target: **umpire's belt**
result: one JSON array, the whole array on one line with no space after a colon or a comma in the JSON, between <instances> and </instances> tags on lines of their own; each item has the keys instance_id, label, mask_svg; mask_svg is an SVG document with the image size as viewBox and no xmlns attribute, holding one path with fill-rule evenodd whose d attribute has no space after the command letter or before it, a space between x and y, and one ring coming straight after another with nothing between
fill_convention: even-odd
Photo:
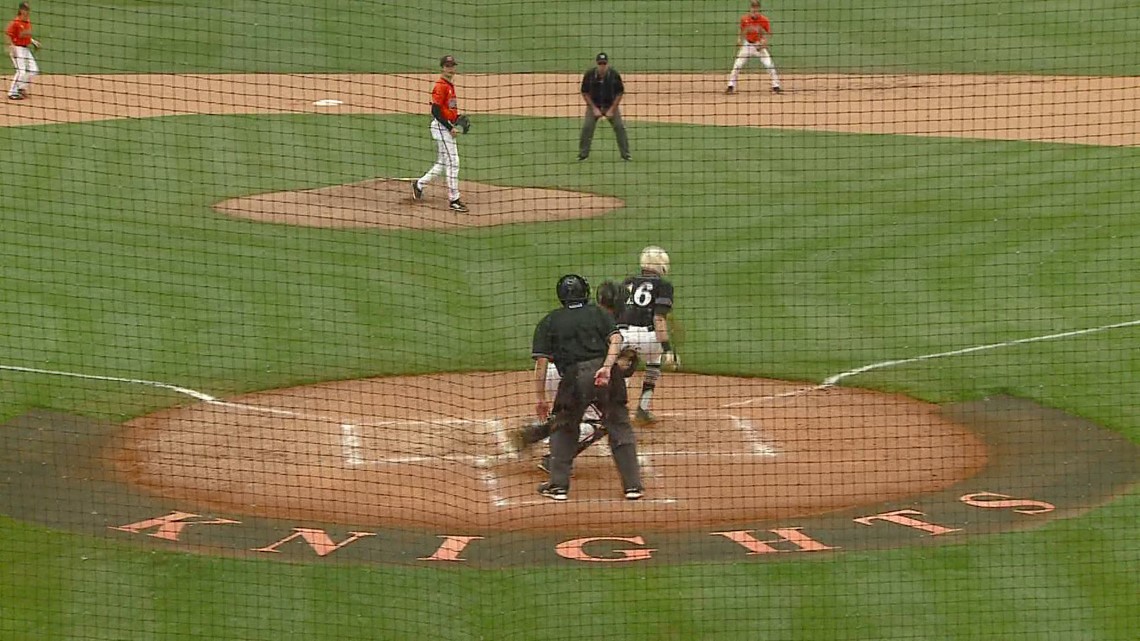
<instances>
[{"instance_id":1,"label":"umpire's belt","mask_svg":"<svg viewBox=\"0 0 1140 641\"><path fill-rule=\"evenodd\" d=\"M591 372L596 372L604 364L605 356L578 362L566 368L566 377L571 377L575 376L584 369L587 369Z\"/></svg>"}]
</instances>

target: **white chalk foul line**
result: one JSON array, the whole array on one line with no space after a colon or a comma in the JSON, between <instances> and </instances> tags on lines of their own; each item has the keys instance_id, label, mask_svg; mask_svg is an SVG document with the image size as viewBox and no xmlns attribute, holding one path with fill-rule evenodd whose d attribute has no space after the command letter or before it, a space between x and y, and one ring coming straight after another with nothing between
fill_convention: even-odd
<instances>
[{"instance_id":1,"label":"white chalk foul line","mask_svg":"<svg viewBox=\"0 0 1140 641\"><path fill-rule=\"evenodd\" d=\"M140 379L94 375L63 371L6 365L0 365L0 369L11 371L40 374L83 379L134 384L170 390L199 400L211 403L218 402L216 398L207 394L192 389L165 383Z\"/></svg>"},{"instance_id":2,"label":"white chalk foul line","mask_svg":"<svg viewBox=\"0 0 1140 641\"><path fill-rule=\"evenodd\" d=\"M841 380L872 370L937 358L948 357L1018 345L1080 336L1129 327L1140 326L1140 319L1106 325L983 345L949 351L875 363L850 370L829 377L821 384L741 402L728 404L723 407L747 404L755 400L787 398L833 386ZM309 416L288 410L225 402L203 392L163 382L132 378L96 375L64 371L0 364L1 370L141 385L170 390L212 404L276 414L318 419L328 419L321 416ZM382 426L392 422L384 421L375 425ZM446 423L448 418L431 422ZM461 422L469 419L450 419Z\"/></svg>"},{"instance_id":3,"label":"white chalk foul line","mask_svg":"<svg viewBox=\"0 0 1140 641\"><path fill-rule=\"evenodd\" d=\"M777 394L751 398L722 405L721 408L729 408L740 407L758 402L773 401L802 396L817 391L826 389L831 386L822 384L804 387Z\"/></svg>"},{"instance_id":4,"label":"white chalk foul line","mask_svg":"<svg viewBox=\"0 0 1140 641\"><path fill-rule=\"evenodd\" d=\"M360 442L354 428L361 426L383 427L408 422L396 420L377 421L369 424L349 424L328 416L309 414L284 409L223 401L211 395L193 389L164 382L133 378L89 374L57 370L0 364L0 370L139 385L172 391L212 405L268 414L331 422L341 425L347 462L359 459ZM738 401L721 406L725 408L742 406L762 401L790 398L833 387L844 379L874 370L940 358L944 358L1038 342L1069 338L1140 325L1140 319L1094 327L968 347L960 349L873 363L830 376L820 384L777 394ZM470 419L441 419L421 421L425 424L450 424L470 422ZM506 435L500 421L493 426L501 449ZM399 460L434 460L441 457L407 457ZM689 414L691 412L679 412L675 415Z\"/></svg>"},{"instance_id":5,"label":"white chalk foul line","mask_svg":"<svg viewBox=\"0 0 1140 641\"><path fill-rule=\"evenodd\" d=\"M365 464L361 453L362 447L361 439L357 433L354 425L350 424L342 424L342 449L346 466L351 467L358 467Z\"/></svg>"},{"instance_id":6,"label":"white chalk foul line","mask_svg":"<svg viewBox=\"0 0 1140 641\"><path fill-rule=\"evenodd\" d=\"M956 356L1025 344L1068 338L1085 335L1116 329L1140 325L1140 319L1130 321L1090 328L1013 340L918 356L909 358L885 361L864 366L834 375L824 380L823 386L833 386L843 379L870 371L890 367L928 360Z\"/></svg>"},{"instance_id":7,"label":"white chalk foul line","mask_svg":"<svg viewBox=\"0 0 1140 641\"><path fill-rule=\"evenodd\" d=\"M510 442L510 438L504 420L495 418L488 421L498 449L501 454L511 454L513 449Z\"/></svg>"},{"instance_id":8,"label":"white chalk foul line","mask_svg":"<svg viewBox=\"0 0 1140 641\"><path fill-rule=\"evenodd\" d=\"M624 504L628 505L637 504L647 504L674 505L680 502L678 499L670 498L656 499L644 498L637 500L620 499L616 498L612 499L577 499L572 494L568 501L562 503L577 504L583 503L592 505L609 504ZM527 499L523 500L516 500L508 502L513 507L527 507L537 505L549 505L556 504L559 502L548 499Z\"/></svg>"},{"instance_id":9,"label":"white chalk foul line","mask_svg":"<svg viewBox=\"0 0 1140 641\"><path fill-rule=\"evenodd\" d=\"M731 416L730 418L735 427L744 434L744 439L749 445L754 455L769 457L773 457L777 455L775 448L769 444L765 442L750 420L737 416Z\"/></svg>"},{"instance_id":10,"label":"white chalk foul line","mask_svg":"<svg viewBox=\"0 0 1140 641\"><path fill-rule=\"evenodd\" d=\"M510 501L502 496L499 487L498 477L488 469L484 469L480 475L493 505L497 507L503 507L509 505Z\"/></svg>"},{"instance_id":11,"label":"white chalk foul line","mask_svg":"<svg viewBox=\"0 0 1140 641\"><path fill-rule=\"evenodd\" d=\"M1088 328L968 347L960 349L874 363L836 374L826 378L821 384L806 387L775 395L754 398L722 405L724 408L744 406L756 402L799 396L833 387L844 379L875 370L929 360L951 357L1027 344L1075 337L1130 327L1140 326L1140 319Z\"/></svg>"}]
</instances>

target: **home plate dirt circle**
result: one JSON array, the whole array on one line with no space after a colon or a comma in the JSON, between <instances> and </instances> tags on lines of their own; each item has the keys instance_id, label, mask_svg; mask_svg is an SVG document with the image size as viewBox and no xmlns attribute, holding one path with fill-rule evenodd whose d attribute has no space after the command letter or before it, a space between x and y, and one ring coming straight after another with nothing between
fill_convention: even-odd
<instances>
[{"instance_id":1,"label":"home plate dirt circle","mask_svg":"<svg viewBox=\"0 0 1140 641\"><path fill-rule=\"evenodd\" d=\"M973 432L942 415L938 407L898 395L772 380L678 374L665 376L654 401L660 424L637 431L647 497L640 501L626 501L604 440L576 461L570 501L557 504L535 493L545 476L536 467L542 444L520 454L510 450L508 432L524 420L533 403L530 371L363 379L268 391L162 411L127 422L116 443L117 469L129 482L161 497L225 513L316 522L479 533L517 531L565 532L600 527L610 530L677 531L824 513L941 490L967 479L986 466L985 446Z\"/></svg>"}]
</instances>

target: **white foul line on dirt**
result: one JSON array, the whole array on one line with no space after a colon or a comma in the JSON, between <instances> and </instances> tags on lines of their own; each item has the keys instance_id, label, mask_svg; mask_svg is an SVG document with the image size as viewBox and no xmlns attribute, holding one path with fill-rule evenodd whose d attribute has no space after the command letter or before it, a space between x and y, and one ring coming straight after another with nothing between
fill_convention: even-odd
<instances>
[{"instance_id":1,"label":"white foul line on dirt","mask_svg":"<svg viewBox=\"0 0 1140 641\"><path fill-rule=\"evenodd\" d=\"M498 477L492 467L492 458L487 456L478 456L475 461L475 466L481 470L480 476L487 490L493 504L497 507L504 507L510 502L502 496ZM512 457L510 441L506 431L504 421L498 418L483 421L485 425L489 425L491 434L494 438L499 452L498 456Z\"/></svg>"},{"instance_id":2,"label":"white foul line on dirt","mask_svg":"<svg viewBox=\"0 0 1140 641\"><path fill-rule=\"evenodd\" d=\"M341 426L346 463L353 465L367 464L360 455L361 448L356 427L383 427L412 421L387 420L368 423L347 423L328 416L307 414L285 409L230 402L190 388L157 381L0 364L0 370L147 386L172 391L212 405L254 412L335 423ZM1139 319L1100 326L993 343L906 358L877 362L832 375L819 384L773 395L752 398L723 405L724 408L745 406L756 402L790 398L833 387L844 379L874 370L941 358L945 358L1032 343L1069 338L1140 325ZM470 422L471 419L440 419L420 421L425 424L452 424ZM494 419L500 423L495 426L496 438L501 449L506 435L500 419ZM397 460L409 461L451 459L445 457L405 457ZM490 462L500 457L484 457ZM371 462L384 464L385 460Z\"/></svg>"},{"instance_id":3,"label":"white foul line on dirt","mask_svg":"<svg viewBox=\"0 0 1140 641\"><path fill-rule=\"evenodd\" d=\"M362 447L361 440L355 429L355 426L351 424L342 424L342 448L345 462L348 467L360 467L364 462L361 452Z\"/></svg>"},{"instance_id":4,"label":"white foul line on dirt","mask_svg":"<svg viewBox=\"0 0 1140 641\"><path fill-rule=\"evenodd\" d=\"M503 497L500 488L499 477L494 473L490 464L486 459L488 457L475 457L475 467L480 470L480 479L484 485L493 505L497 507L503 507L509 504L509 501Z\"/></svg>"},{"instance_id":5,"label":"white foul line on dirt","mask_svg":"<svg viewBox=\"0 0 1140 641\"><path fill-rule=\"evenodd\" d=\"M501 454L512 454L512 448L505 422L501 419L495 418L488 421L492 429L492 433L495 438L498 449Z\"/></svg>"},{"instance_id":6,"label":"white foul line on dirt","mask_svg":"<svg viewBox=\"0 0 1140 641\"><path fill-rule=\"evenodd\" d=\"M576 499L572 497L565 502L579 504L583 503L592 505L613 504L650 504L673 505L677 504L679 500L670 498L660 499L652 499L644 498L637 500L631 500L622 498L606 499ZM537 505L547 505L556 504L557 502L550 499L528 499L515 501L511 503L512 507L525 507Z\"/></svg>"},{"instance_id":7,"label":"white foul line on dirt","mask_svg":"<svg viewBox=\"0 0 1140 641\"><path fill-rule=\"evenodd\" d=\"M730 418L735 427L744 435L744 439L751 447L753 454L759 456L772 457L777 456L776 450L770 443L765 442L750 420L739 416L731 415Z\"/></svg>"},{"instance_id":8,"label":"white foul line on dirt","mask_svg":"<svg viewBox=\"0 0 1140 641\"><path fill-rule=\"evenodd\" d=\"M440 463L458 463L478 468L491 467L517 461L519 457L515 454L479 455L472 454L412 455L395 455L372 459L365 459L361 457L355 457L350 461L348 453L354 451L348 443L342 443L344 447L346 464L353 467ZM644 471L651 463L652 458L689 457L741 459L753 459L759 455L755 452L717 452L686 450L640 450L639 459ZM770 454L758 454L762 456L777 456L773 449ZM603 458L600 454L597 458Z\"/></svg>"},{"instance_id":9,"label":"white foul line on dirt","mask_svg":"<svg viewBox=\"0 0 1140 641\"><path fill-rule=\"evenodd\" d=\"M821 384L801 388L777 394L758 397L730 403L720 406L723 408L729 408L740 407L751 404L755 402L771 401L796 397L804 395L813 392L826 389L830 386Z\"/></svg>"}]
</instances>

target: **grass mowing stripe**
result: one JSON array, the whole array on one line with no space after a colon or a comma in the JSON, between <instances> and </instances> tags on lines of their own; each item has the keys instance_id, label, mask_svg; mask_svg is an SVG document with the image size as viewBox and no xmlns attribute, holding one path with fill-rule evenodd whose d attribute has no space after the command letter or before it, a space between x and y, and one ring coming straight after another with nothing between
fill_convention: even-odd
<instances>
[{"instance_id":1,"label":"grass mowing stripe","mask_svg":"<svg viewBox=\"0 0 1140 641\"><path fill-rule=\"evenodd\" d=\"M301 0L237 0L220 7L193 3L54 3L36 8L36 34L46 45L38 56L46 73L169 72L398 72L433 70L441 52L456 53L466 70L530 72L577 71L589 66L597 50L608 50L621 71L723 71L726 75L732 64L737 21L748 4L706 0L659 2L650 9L640 0L612 0L601 7L583 0L526 3L510 0L453 3L446 12L425 10L419 0L392 0L382 3L350 3L318 11ZM868 7L839 7L832 2L810 0L764 7L773 22L773 56L784 72L941 72L1130 75L1140 64L1128 25L1140 20L1140 10L1132 3L1098 1L1080 6L1052 1L1034 3L1030 10L995 2L884 0Z\"/></svg>"},{"instance_id":2,"label":"grass mowing stripe","mask_svg":"<svg viewBox=\"0 0 1140 641\"><path fill-rule=\"evenodd\" d=\"M1048 333L1057 325L1120 313L1131 257L1126 250L1096 254L1112 244L1103 229L1125 236L1135 227L1135 151L1008 143L637 125L639 140L662 152L619 170L597 163L570 174L561 168L571 121L536 121L525 134L541 150L531 165L504 163L511 151L482 140L463 169L465 178L605 191L628 200L628 210L596 220L439 234L297 229L232 220L210 213L208 203L233 194L413 173L430 160L430 149L381 145L387 132L415 132L411 118L361 117L334 119L284 117L182 118L99 126L37 128L20 143L44 148L26 206L9 223L21 264L6 275L3 353L50 360L60 368L109 363L213 393L430 366L450 356L459 367L525 367L531 321L551 306L550 282L588 246L590 275L618 276L628 271L643 239L627 237L631 225L649 225L673 252L680 307L689 325L686 365L701 370L814 379L878 357L990 342L1016 330ZM1033 607L1037 583L1068 584L1074 601L1102 596L1089 583L1128 588L1127 566L1105 560L1134 558L1135 511L1112 506L1064 524L1067 540L1050 531L981 540L976 564L1003 561L974 581L962 579L961 547L897 551L814 562L717 567L715 582L706 566L630 571L550 569L450 573L404 568L325 568L155 553L97 539L52 533L0 519L9 602L47 614L7 620L48 638L86 638L121 638L124 628L170 636L191 625L212 638L394 638L407 631L429 638L557 638L560 622L585 610L599 613L584 624L601 633L626 637L745 638L767 627L809 638L919 638L923 629L939 629L940 638L976 638L1000 627L1013 637L1076 631L1056 589ZM1039 344L924 372L873 372L859 383L904 388L920 397L977 396L1008 385L1037 400L1099 419L1140 440L1131 417L1130 333L1124 336L1095 335L1062 345ZM19 382L2 373L0 411L9 416L32 404L98 414L97 403L127 414L169 404L172 399L140 398L93 383ZM475 305L448 299L455 266L441 251L491 257L464 282L482 299ZM1119 594L1100 610L1106 634L1131 629L1136 617ZM448 338L407 352L388 354L386 345L413 340L425 322ZM131 146L154 139L164 170L149 173ZM114 187L93 183L87 162L108 163L122 173ZM1090 293L1073 291L1092 254L1101 285ZM554 584L575 587L561 603L534 601ZM1007 599L959 615L960 603L983 595ZM1053 541L1075 544L1075 560L1059 565ZM320 142L331 125L345 144L344 156ZM723 153L763 145L771 162ZM726 353L725 334L749 339L744 349ZM712 199L697 198L712 176L717 177ZM1024 180L1037 187L1008 193L1003 186ZM1003 607L1017 602L1030 610L1010 618ZM296 302L298 294L311 296L321 314ZM210 161L196 160L195 150L216 146ZM522 131L521 118L492 125ZM61 312L62 324L31 322ZM572 246L556 235L570 232L581 241ZM1059 221L1064 243L1051 245ZM1083 529L1103 533L1077 542ZM898 612L922 609L916 620Z\"/></svg>"}]
</instances>

